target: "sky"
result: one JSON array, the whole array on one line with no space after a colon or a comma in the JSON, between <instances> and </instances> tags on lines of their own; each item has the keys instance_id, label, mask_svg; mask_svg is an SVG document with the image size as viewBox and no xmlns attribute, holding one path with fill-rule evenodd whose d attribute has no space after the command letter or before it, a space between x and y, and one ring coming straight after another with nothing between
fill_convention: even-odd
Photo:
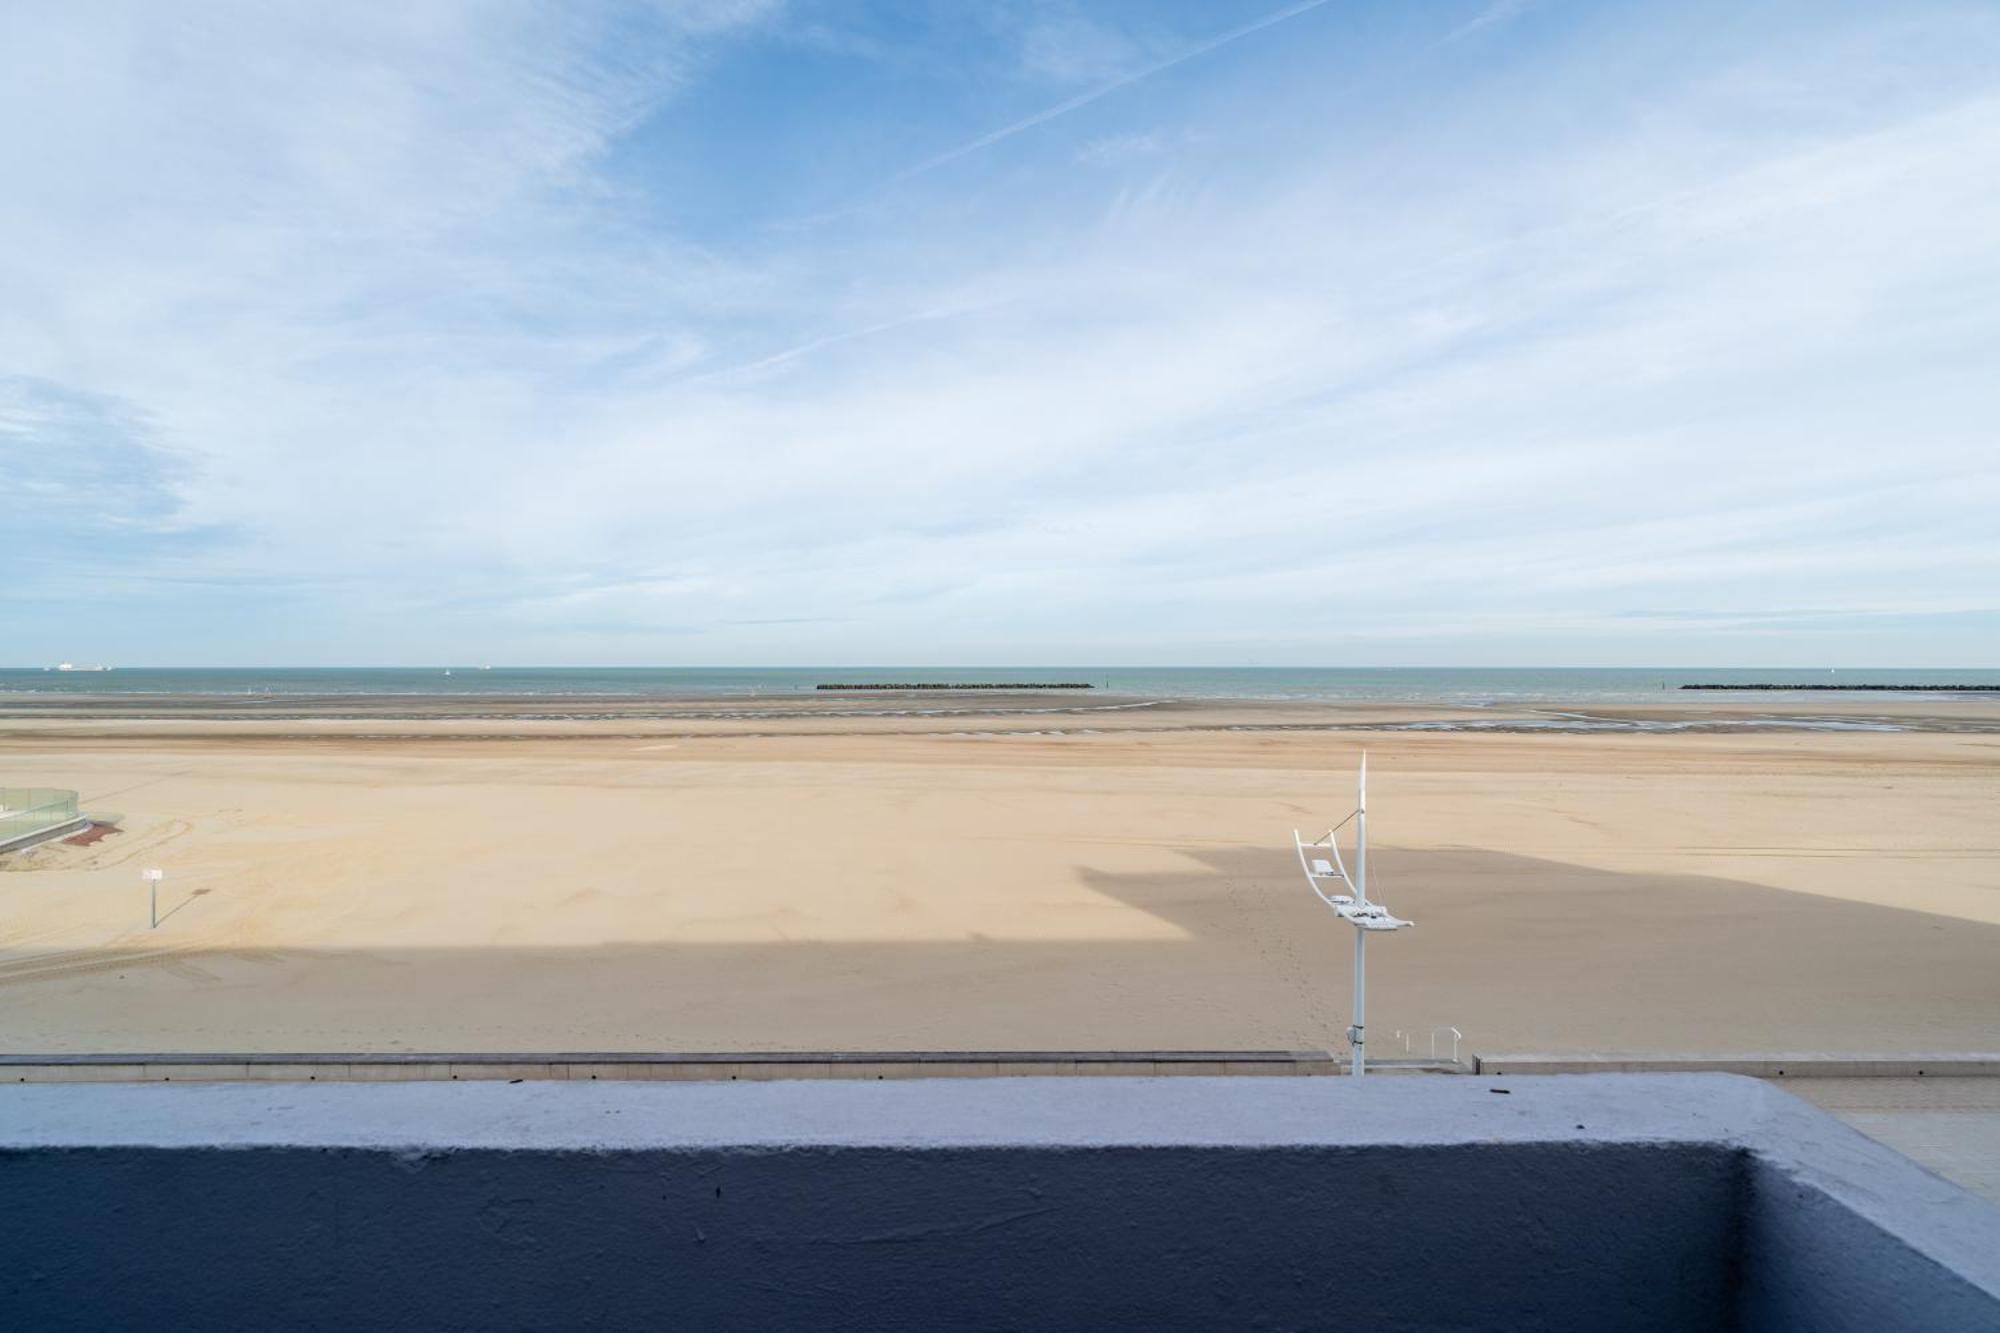
<instances>
[{"instance_id":1,"label":"sky","mask_svg":"<svg viewBox=\"0 0 2000 1333\"><path fill-rule=\"evenodd\" d=\"M1978 3L1136 0L698 0L372 4L16 0L0 9L0 664L945 664L1993 666L2000 656L2000 5Z\"/></svg>"}]
</instances>

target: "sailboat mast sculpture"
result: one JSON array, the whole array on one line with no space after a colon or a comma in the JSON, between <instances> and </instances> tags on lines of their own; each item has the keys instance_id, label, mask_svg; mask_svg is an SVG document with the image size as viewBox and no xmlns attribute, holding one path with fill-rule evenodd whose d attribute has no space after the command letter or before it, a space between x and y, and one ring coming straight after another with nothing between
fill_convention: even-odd
<instances>
[{"instance_id":1,"label":"sailboat mast sculpture","mask_svg":"<svg viewBox=\"0 0 2000 1333\"><path fill-rule=\"evenodd\" d=\"M1352 1053L1350 1074L1358 1078L1365 1073L1366 941L1370 932L1398 930L1414 923L1397 918L1368 898L1366 812L1367 761L1365 751L1361 757L1355 809L1319 839L1306 843L1294 829L1294 839L1301 867L1313 892L1342 919L1355 928L1352 1023L1348 1030ZM1351 821L1356 825L1354 871L1350 875L1340 851L1336 834ZM1326 856L1312 856L1311 852L1325 852Z\"/></svg>"}]
</instances>

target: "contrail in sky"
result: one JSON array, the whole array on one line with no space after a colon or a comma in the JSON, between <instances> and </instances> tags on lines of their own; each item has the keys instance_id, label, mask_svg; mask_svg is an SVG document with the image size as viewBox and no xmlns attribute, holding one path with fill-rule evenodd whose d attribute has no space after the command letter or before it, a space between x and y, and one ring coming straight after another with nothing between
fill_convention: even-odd
<instances>
[{"instance_id":1,"label":"contrail in sky","mask_svg":"<svg viewBox=\"0 0 2000 1333\"><path fill-rule=\"evenodd\" d=\"M900 182L928 172L1059 117L1154 75L1211 52L1221 47L1326 4L1329 0L1304 0L1230 30L1172 56L939 154L897 174L891 182Z\"/></svg>"}]
</instances>

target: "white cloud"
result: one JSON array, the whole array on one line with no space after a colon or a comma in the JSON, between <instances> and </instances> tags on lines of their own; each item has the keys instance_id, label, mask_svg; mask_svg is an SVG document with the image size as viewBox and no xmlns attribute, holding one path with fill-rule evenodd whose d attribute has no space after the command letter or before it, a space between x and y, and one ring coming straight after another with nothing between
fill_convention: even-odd
<instances>
[{"instance_id":1,"label":"white cloud","mask_svg":"<svg viewBox=\"0 0 2000 1333\"><path fill-rule=\"evenodd\" d=\"M1077 157L1132 156L1165 130L1090 123L992 193L921 179L842 225L697 243L606 162L635 124L698 99L704 45L777 21L756 7L662 12L636 55L596 10L427 6L408 16L342 8L21 12L1 46L0 117L39 128L0 142L0 172L31 205L0 220L0 370L142 413L149 439L193 460L148 481L179 505L173 524L230 538L151 551L132 577L286 582L315 589L328 617L403 659L452 634L527 657L1087 658L1378 651L1476 655L1498 637L1560 653L1615 633L1643 660L1688 632L1763 636L1798 611L1990 615L2000 328L2000 199L1975 164L2000 158L2000 90L1989 77L1907 78L1934 40L1918 28L1701 59L1584 119L1560 104L1520 105L1504 77L1441 106L1401 106L1381 143L1328 131L1274 154L1261 100L1206 118L1202 148L1155 158L1144 181L1076 170ZM1531 71L1542 80L1588 79L1588 45ZM1957 45L2000 52L2000 26L1958 18ZM1815 110L1814 88L1873 88L1868 105Z\"/></svg>"},{"instance_id":2,"label":"white cloud","mask_svg":"<svg viewBox=\"0 0 2000 1333\"><path fill-rule=\"evenodd\" d=\"M1093 138L1080 145L1075 154L1077 161L1095 165L1119 165L1138 160L1156 157L1167 151L1167 145L1159 134L1145 132L1124 132Z\"/></svg>"},{"instance_id":3,"label":"white cloud","mask_svg":"<svg viewBox=\"0 0 2000 1333\"><path fill-rule=\"evenodd\" d=\"M1497 24L1503 24L1525 13L1532 7L1534 0L1492 0L1469 19L1449 32L1444 40L1448 42L1456 41Z\"/></svg>"}]
</instances>

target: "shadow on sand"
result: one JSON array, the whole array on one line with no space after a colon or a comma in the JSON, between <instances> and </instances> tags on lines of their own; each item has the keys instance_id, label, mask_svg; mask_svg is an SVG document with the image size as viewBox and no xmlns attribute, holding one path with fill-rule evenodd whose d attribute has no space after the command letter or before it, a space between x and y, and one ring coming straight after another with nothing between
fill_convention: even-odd
<instances>
[{"instance_id":1,"label":"shadow on sand","mask_svg":"<svg viewBox=\"0 0 2000 1333\"><path fill-rule=\"evenodd\" d=\"M970 939L914 942L623 943L592 946L283 952L180 947L167 924L144 952L53 954L18 945L0 954L0 1049L10 1052L216 1050L362 1051L1140 1049L1336 1048L1346 1021L1351 933L1306 894L1287 850L1182 848L1193 868L1182 874L1125 875L1079 866L1085 884L1176 927L1182 938L1152 941ZM1472 1051L1931 1052L1991 1048L2000 1000L2000 927L1703 876L1638 876L1488 851L1375 848L1376 895L1419 924L1370 950L1371 1035L1376 1056L1401 1055L1400 1028L1421 1054L1433 1025L1457 1024ZM183 901L168 919L201 915Z\"/></svg>"}]
</instances>

